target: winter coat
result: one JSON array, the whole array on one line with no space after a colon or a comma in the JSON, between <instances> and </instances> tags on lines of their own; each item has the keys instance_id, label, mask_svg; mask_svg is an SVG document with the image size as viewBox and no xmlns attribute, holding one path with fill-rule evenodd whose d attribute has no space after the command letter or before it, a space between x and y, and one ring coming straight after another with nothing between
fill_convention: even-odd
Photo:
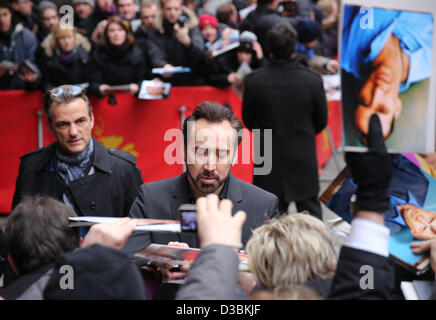
<instances>
[{"instance_id":1,"label":"winter coat","mask_svg":"<svg viewBox=\"0 0 436 320\"><path fill-rule=\"evenodd\" d=\"M162 67L167 64L192 68L190 73L176 74L170 78L164 80L170 82L174 85L198 85L198 71L204 63L205 59L204 45L204 41L200 31L196 26L198 20L193 12L186 8L183 8L183 13L188 19L188 24L189 34L191 38L191 45L186 47L174 37L173 30L173 25L159 16L156 23L156 30L149 35L148 50L148 54L153 67Z\"/></svg>"},{"instance_id":2,"label":"winter coat","mask_svg":"<svg viewBox=\"0 0 436 320\"><path fill-rule=\"evenodd\" d=\"M255 175L253 180L254 184L275 194L286 203L308 199L318 195L319 188L317 159L315 137L327 125L327 104L322 80L319 74L309 68L302 60L296 58L292 60L278 60L247 75L244 82L244 90L242 116L245 126L251 130L260 129L261 133L265 133L265 129L272 129L271 172L265 175ZM266 160L268 149L262 148L257 154L264 154ZM255 165L259 167L266 167L266 163ZM264 137L261 136L261 147Z\"/></svg>"},{"instance_id":3,"label":"winter coat","mask_svg":"<svg viewBox=\"0 0 436 320\"><path fill-rule=\"evenodd\" d=\"M7 60L12 62L18 65L26 60L30 60L31 62L35 62L35 54L38 44L37 38L31 31L19 24L17 24L11 34L10 39L6 39L5 37L0 37L0 61ZM40 75L35 83L30 83L21 80L18 73L10 71L0 77L0 90L27 89L35 89L38 87L40 80Z\"/></svg>"},{"instance_id":4,"label":"winter coat","mask_svg":"<svg viewBox=\"0 0 436 320\"><path fill-rule=\"evenodd\" d=\"M149 74L149 67L146 62L146 58L139 46L126 44L122 47L115 48L109 44L108 45L93 51L91 55L90 69L90 86L89 91L96 96L101 96L98 88L101 84L116 85L125 85L133 83L137 83L139 86L143 80L150 79Z\"/></svg>"},{"instance_id":5,"label":"winter coat","mask_svg":"<svg viewBox=\"0 0 436 320\"><path fill-rule=\"evenodd\" d=\"M91 45L85 37L78 33L75 33L75 41L74 56L71 61L64 61L61 56L59 49L51 46L53 34L49 34L43 42L44 50L43 55L39 63L41 67L43 75L42 84L42 88L43 92L57 86L65 84L80 84L89 82L89 66Z\"/></svg>"}]
</instances>

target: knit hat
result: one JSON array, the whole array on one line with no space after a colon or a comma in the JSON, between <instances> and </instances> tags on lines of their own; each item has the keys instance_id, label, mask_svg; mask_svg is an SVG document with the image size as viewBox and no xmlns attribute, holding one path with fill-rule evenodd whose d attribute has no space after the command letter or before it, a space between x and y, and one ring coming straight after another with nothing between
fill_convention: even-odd
<instances>
[{"instance_id":1,"label":"knit hat","mask_svg":"<svg viewBox=\"0 0 436 320\"><path fill-rule=\"evenodd\" d=\"M56 4L51 1L44 0L40 2L37 8L39 13L42 14L43 11L48 8L52 8L53 9L57 12L58 12L58 8L57 8Z\"/></svg>"},{"instance_id":2,"label":"knit hat","mask_svg":"<svg viewBox=\"0 0 436 320\"><path fill-rule=\"evenodd\" d=\"M95 6L95 1L93 0L73 0L72 3L74 5L81 3L85 3L89 4L93 9Z\"/></svg>"},{"instance_id":3,"label":"knit hat","mask_svg":"<svg viewBox=\"0 0 436 320\"><path fill-rule=\"evenodd\" d=\"M250 53L255 54L255 52L253 46L253 42L256 42L257 40L257 36L253 33L249 31L245 31L241 33L239 37L240 47L239 45L238 51L241 51Z\"/></svg>"},{"instance_id":4,"label":"knit hat","mask_svg":"<svg viewBox=\"0 0 436 320\"><path fill-rule=\"evenodd\" d=\"M248 42L252 43L257 41L257 37L253 32L247 31L245 31L241 33L239 38L240 42Z\"/></svg>"},{"instance_id":5,"label":"knit hat","mask_svg":"<svg viewBox=\"0 0 436 320\"><path fill-rule=\"evenodd\" d=\"M207 25L211 25L217 29L218 29L218 22L216 18L216 17L210 14L203 14L199 16L199 22L198 26L200 30L204 28Z\"/></svg>"},{"instance_id":6,"label":"knit hat","mask_svg":"<svg viewBox=\"0 0 436 320\"><path fill-rule=\"evenodd\" d=\"M296 29L298 33L299 37L299 42L305 44L303 43L308 43L316 39L320 39L321 37L322 31L320 25L316 22L312 20L306 18L299 20L297 23Z\"/></svg>"}]
</instances>

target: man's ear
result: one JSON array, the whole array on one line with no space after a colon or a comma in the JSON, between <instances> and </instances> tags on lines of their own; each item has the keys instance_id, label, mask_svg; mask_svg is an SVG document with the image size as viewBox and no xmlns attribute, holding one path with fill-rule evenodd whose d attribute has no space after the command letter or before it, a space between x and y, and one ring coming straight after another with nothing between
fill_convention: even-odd
<instances>
[{"instance_id":1,"label":"man's ear","mask_svg":"<svg viewBox=\"0 0 436 320\"><path fill-rule=\"evenodd\" d=\"M51 134L54 136L55 135L54 132L52 124L52 122L49 118L47 121L47 125Z\"/></svg>"},{"instance_id":2,"label":"man's ear","mask_svg":"<svg viewBox=\"0 0 436 320\"><path fill-rule=\"evenodd\" d=\"M92 130L94 126L94 116L92 112L90 116L91 130Z\"/></svg>"},{"instance_id":3,"label":"man's ear","mask_svg":"<svg viewBox=\"0 0 436 320\"><path fill-rule=\"evenodd\" d=\"M231 163L231 167L232 167L237 163L238 159L238 148L236 148L233 154L233 158Z\"/></svg>"}]
</instances>

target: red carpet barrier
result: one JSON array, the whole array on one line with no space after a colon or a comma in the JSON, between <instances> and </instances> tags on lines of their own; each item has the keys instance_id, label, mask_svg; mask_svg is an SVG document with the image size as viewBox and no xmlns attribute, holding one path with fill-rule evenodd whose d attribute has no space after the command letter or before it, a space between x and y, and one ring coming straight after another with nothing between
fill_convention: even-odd
<instances>
[{"instance_id":1,"label":"red carpet barrier","mask_svg":"<svg viewBox=\"0 0 436 320\"><path fill-rule=\"evenodd\" d=\"M119 92L115 94L117 105L110 105L107 98L101 99L90 99L94 109L95 122L93 135L108 148L118 148L134 154L137 158L138 166L141 170L145 182L153 181L174 176L181 173L183 169L182 156L175 146L182 141L181 133L176 130L181 128L181 107L185 106L185 116L190 115L197 104L207 100L213 100L223 104L229 104L237 116L241 119L241 101L231 89L220 89L204 86L206 87L176 87L172 89L169 99L153 101L147 100L139 100L127 93ZM38 120L37 111L43 109L42 98L40 92L8 91L1 91L0 96L0 140L1 144L0 155L0 212L6 213L10 212L15 183L18 172L20 156L37 148L38 144ZM251 139L251 133L247 130L238 151L238 161L231 171L238 177L248 182L252 182ZM335 144L340 142L341 136L341 119L339 103L332 103L329 115L329 124L336 127L331 129ZM321 133L317 138L317 149L320 167L326 163L331 154L326 133ZM48 129L45 116L43 116L43 142L45 146L54 141ZM165 154L173 164L165 161Z\"/></svg>"},{"instance_id":2,"label":"red carpet barrier","mask_svg":"<svg viewBox=\"0 0 436 320\"><path fill-rule=\"evenodd\" d=\"M342 124L341 105L340 101L332 101L329 103L328 118L328 127L330 131L335 147L338 148L341 142L342 136ZM316 136L316 145L318 161L318 165L320 169L327 163L329 159L332 154L332 150L329 144L327 130L324 130Z\"/></svg>"}]
</instances>

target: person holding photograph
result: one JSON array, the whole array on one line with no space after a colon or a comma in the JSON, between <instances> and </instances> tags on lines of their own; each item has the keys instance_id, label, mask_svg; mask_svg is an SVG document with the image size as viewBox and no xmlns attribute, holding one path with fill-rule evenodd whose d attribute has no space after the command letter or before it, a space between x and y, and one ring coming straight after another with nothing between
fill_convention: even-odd
<instances>
[{"instance_id":1,"label":"person holding photograph","mask_svg":"<svg viewBox=\"0 0 436 320\"><path fill-rule=\"evenodd\" d=\"M54 31L47 37L47 45L44 49L44 57L40 63L42 71L42 90L45 92L53 87L65 84L80 84L88 82L89 54L91 50L91 45L88 40L75 29L62 25L56 27Z\"/></svg>"},{"instance_id":2,"label":"person holding photograph","mask_svg":"<svg viewBox=\"0 0 436 320\"><path fill-rule=\"evenodd\" d=\"M242 87L243 78L238 71L244 63L248 66L248 73L255 69L262 67L265 63L261 46L255 34L249 31L244 31L239 38L240 43L239 47L216 57L210 64L210 69L206 78L207 83L213 86L220 87L226 87L234 85L238 87Z\"/></svg>"},{"instance_id":3,"label":"person holding photograph","mask_svg":"<svg viewBox=\"0 0 436 320\"><path fill-rule=\"evenodd\" d=\"M139 91L141 82L148 78L149 69L144 54L139 46L135 44L133 35L123 22L122 18L116 16L109 18L104 34L104 45L93 52L91 56L90 71L90 86L89 91L96 96L102 97L108 93L111 85L129 85L129 90L131 94L136 95Z\"/></svg>"}]
</instances>

